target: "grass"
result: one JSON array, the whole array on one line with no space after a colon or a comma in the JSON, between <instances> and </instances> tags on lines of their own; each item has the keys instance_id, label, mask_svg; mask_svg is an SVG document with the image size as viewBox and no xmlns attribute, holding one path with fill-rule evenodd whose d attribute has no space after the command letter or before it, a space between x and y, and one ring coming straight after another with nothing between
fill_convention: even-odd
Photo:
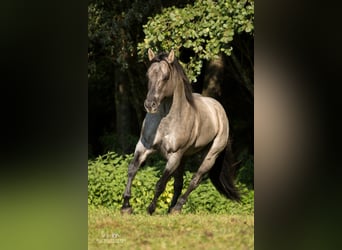
<instances>
[{"instance_id":1,"label":"grass","mask_svg":"<svg viewBox=\"0 0 342 250\"><path fill-rule=\"evenodd\" d=\"M254 249L254 216L249 214L243 215L213 214L189 214L167 215L126 215L122 216L119 211L115 211L107 208L92 208L90 207L88 211L88 250L101 249L185 249L207 250L212 249L230 249L234 250L243 249Z\"/></svg>"}]
</instances>

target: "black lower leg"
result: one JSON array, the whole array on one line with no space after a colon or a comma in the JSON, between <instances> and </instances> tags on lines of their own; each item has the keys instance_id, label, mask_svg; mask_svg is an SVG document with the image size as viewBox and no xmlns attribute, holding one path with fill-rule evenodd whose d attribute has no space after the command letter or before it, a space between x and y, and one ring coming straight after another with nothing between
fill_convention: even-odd
<instances>
[{"instance_id":1,"label":"black lower leg","mask_svg":"<svg viewBox=\"0 0 342 250\"><path fill-rule=\"evenodd\" d=\"M175 176L174 185L174 194L169 208L168 212L170 212L172 208L176 205L178 199L181 194L181 193L183 186L183 172L181 175Z\"/></svg>"},{"instance_id":2,"label":"black lower leg","mask_svg":"<svg viewBox=\"0 0 342 250\"><path fill-rule=\"evenodd\" d=\"M131 206L129 202L129 200L131 197L131 189L133 180L136 174L141 163L141 161L139 161L140 153L136 153L133 160L130 164L128 168L128 178L125 190L123 196L124 199L123 204L121 210L124 211L131 211Z\"/></svg>"},{"instance_id":3,"label":"black lower leg","mask_svg":"<svg viewBox=\"0 0 342 250\"><path fill-rule=\"evenodd\" d=\"M191 181L187 190L178 200L176 204L172 209L172 213L173 212L181 211L182 207L186 202L188 198L188 197L193 190L198 186L202 178L202 175L198 174L195 174Z\"/></svg>"},{"instance_id":4,"label":"black lower leg","mask_svg":"<svg viewBox=\"0 0 342 250\"><path fill-rule=\"evenodd\" d=\"M130 203L129 202L130 197L129 196L125 196L124 199L124 201L122 206L123 210L125 208L131 207Z\"/></svg>"},{"instance_id":5,"label":"black lower leg","mask_svg":"<svg viewBox=\"0 0 342 250\"><path fill-rule=\"evenodd\" d=\"M155 193L154 197L147 210L149 214L153 214L156 208L157 201L159 197L164 191L167 183L170 178L171 177L169 172L165 170L162 176L158 182L157 182L156 186Z\"/></svg>"},{"instance_id":6,"label":"black lower leg","mask_svg":"<svg viewBox=\"0 0 342 250\"><path fill-rule=\"evenodd\" d=\"M131 189L132 181L134 177L135 174L131 175L129 173L129 175L125 191L123 195L123 199L124 199L122 207L122 209L125 209L131 207L130 203L129 202L129 201L131 197Z\"/></svg>"}]
</instances>

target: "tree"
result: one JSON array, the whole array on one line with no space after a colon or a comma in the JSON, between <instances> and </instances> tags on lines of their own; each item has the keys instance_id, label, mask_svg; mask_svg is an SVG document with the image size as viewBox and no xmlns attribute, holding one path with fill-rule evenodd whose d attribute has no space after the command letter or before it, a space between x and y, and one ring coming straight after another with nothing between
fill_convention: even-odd
<instances>
[{"instance_id":1,"label":"tree","mask_svg":"<svg viewBox=\"0 0 342 250\"><path fill-rule=\"evenodd\" d=\"M239 61L233 53L234 43L234 39L240 39L240 34L244 33L254 37L254 0L224 0L220 1L208 0L199 0L192 5L188 5L183 8L172 7L164 9L161 14L150 17L148 23L143 26L145 35L144 42L138 44L140 58L144 58L148 47L157 50L167 51L173 48L178 52L188 48L194 52L190 58L189 62L183 65L186 69L189 80L196 83L198 75L200 75L204 60L208 61L214 59L219 59L222 53L228 56L231 56L238 69L242 71ZM248 79L248 75L244 74L244 79L247 89L252 90L252 81ZM243 50L245 48L235 46L235 49ZM253 67L253 61L250 61L250 67Z\"/></svg>"}]
</instances>

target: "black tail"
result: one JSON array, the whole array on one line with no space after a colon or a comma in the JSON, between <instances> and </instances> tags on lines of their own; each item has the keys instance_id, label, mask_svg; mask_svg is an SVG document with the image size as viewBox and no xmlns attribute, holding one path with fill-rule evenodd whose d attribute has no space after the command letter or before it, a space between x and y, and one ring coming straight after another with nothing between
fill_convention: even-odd
<instances>
[{"instance_id":1,"label":"black tail","mask_svg":"<svg viewBox=\"0 0 342 250\"><path fill-rule=\"evenodd\" d=\"M226 149L221 152L216 161L214 165L210 170L209 177L211 181L218 191L229 199L236 201L241 201L241 197L239 192L234 183L235 171L235 166L238 164L233 164L233 155L231 149L231 145L229 141Z\"/></svg>"}]
</instances>

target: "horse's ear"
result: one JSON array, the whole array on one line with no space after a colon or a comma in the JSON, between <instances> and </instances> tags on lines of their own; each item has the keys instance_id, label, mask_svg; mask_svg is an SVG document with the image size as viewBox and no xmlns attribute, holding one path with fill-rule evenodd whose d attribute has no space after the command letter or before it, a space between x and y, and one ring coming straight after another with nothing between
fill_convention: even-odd
<instances>
[{"instance_id":1,"label":"horse's ear","mask_svg":"<svg viewBox=\"0 0 342 250\"><path fill-rule=\"evenodd\" d=\"M169 54L167 59L169 63L172 63L174 60L174 50L172 49Z\"/></svg>"},{"instance_id":2,"label":"horse's ear","mask_svg":"<svg viewBox=\"0 0 342 250\"><path fill-rule=\"evenodd\" d=\"M155 56L155 55L153 51L149 48L148 51L148 55L150 62Z\"/></svg>"}]
</instances>

